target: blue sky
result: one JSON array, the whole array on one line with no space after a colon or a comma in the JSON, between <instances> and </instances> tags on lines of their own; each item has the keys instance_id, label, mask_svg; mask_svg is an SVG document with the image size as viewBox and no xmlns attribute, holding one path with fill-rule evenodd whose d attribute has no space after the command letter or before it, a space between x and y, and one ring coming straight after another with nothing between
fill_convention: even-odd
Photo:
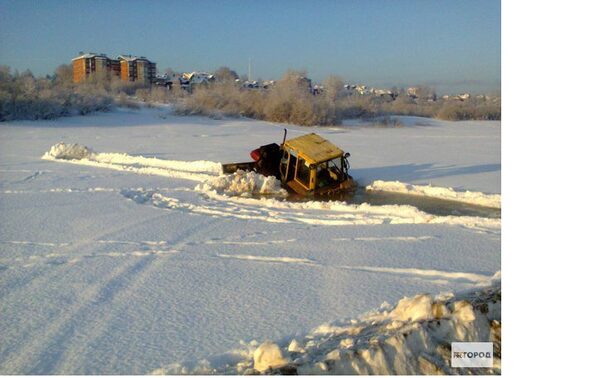
<instances>
[{"instance_id":1,"label":"blue sky","mask_svg":"<svg viewBox=\"0 0 600 378\"><path fill-rule=\"evenodd\" d=\"M0 63L21 70L29 68L37 75L51 73L59 64L66 63L80 51L104 52L111 56L122 54L144 55L157 63L159 71L169 67L179 71L205 70L210 71L225 65L244 75L248 70L248 58L252 59L252 78L277 79L288 69L304 69L314 79L319 81L331 74L341 75L346 81L376 86L405 86L419 84L432 86L442 93L468 91L479 93L497 91L500 87L500 0L443 1L416 0L332 1L185 1L133 0L122 1L56 0L33 1L25 0L16 1L0 0Z\"/></svg>"}]
</instances>

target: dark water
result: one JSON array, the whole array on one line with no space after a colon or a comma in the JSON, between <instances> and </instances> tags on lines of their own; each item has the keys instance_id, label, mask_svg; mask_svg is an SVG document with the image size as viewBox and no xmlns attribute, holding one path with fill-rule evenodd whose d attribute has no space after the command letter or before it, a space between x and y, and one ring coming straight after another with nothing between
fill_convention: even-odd
<instances>
[{"instance_id":1,"label":"dark water","mask_svg":"<svg viewBox=\"0 0 600 378\"><path fill-rule=\"evenodd\" d=\"M359 204L366 203L377 206L388 205L408 205L413 206L424 212L435 215L444 216L473 216L489 218L500 218L502 213L500 209L464 203L456 201L440 199L429 197L390 192L376 191L367 191L364 187L359 187L354 192L340 194L333 196L308 198L292 194L287 197L287 201L296 202L314 201L315 200L324 201L335 200L344 201L350 204Z\"/></svg>"}]
</instances>

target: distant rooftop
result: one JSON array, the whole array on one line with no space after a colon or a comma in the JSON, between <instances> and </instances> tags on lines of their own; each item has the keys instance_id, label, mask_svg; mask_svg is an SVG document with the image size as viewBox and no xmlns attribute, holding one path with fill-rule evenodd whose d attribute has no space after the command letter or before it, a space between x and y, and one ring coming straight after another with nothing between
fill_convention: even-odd
<instances>
[{"instance_id":1,"label":"distant rooftop","mask_svg":"<svg viewBox=\"0 0 600 378\"><path fill-rule=\"evenodd\" d=\"M99 53L90 52L86 53L80 52L80 55L72 59L73 62L75 60L87 58L88 59L97 57L106 58L107 58L106 54L97 54Z\"/></svg>"},{"instance_id":2,"label":"distant rooftop","mask_svg":"<svg viewBox=\"0 0 600 378\"><path fill-rule=\"evenodd\" d=\"M84 59L101 58L108 59L107 55L103 53L87 52L88 53L80 52L79 51L79 56L76 57L70 60L74 61L80 59ZM129 62L133 62L137 60L141 60L150 61L144 56L139 56L141 57L130 55L120 55L118 56L117 56L116 60L124 60Z\"/></svg>"},{"instance_id":3,"label":"distant rooftop","mask_svg":"<svg viewBox=\"0 0 600 378\"><path fill-rule=\"evenodd\" d=\"M148 59L147 58L143 56L139 57L131 55L120 55L116 58L119 60L123 60L131 62L138 60L144 60L148 61Z\"/></svg>"}]
</instances>

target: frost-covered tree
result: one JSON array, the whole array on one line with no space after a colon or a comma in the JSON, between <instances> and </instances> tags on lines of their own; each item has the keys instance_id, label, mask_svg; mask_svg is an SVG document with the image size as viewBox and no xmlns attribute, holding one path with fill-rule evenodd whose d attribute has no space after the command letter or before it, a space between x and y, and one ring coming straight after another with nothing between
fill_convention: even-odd
<instances>
[{"instance_id":1,"label":"frost-covered tree","mask_svg":"<svg viewBox=\"0 0 600 378\"><path fill-rule=\"evenodd\" d=\"M239 78L238 74L233 70L228 67L223 66L219 68L215 71L214 75L217 81L224 82L230 82L234 81Z\"/></svg>"},{"instance_id":2,"label":"frost-covered tree","mask_svg":"<svg viewBox=\"0 0 600 378\"><path fill-rule=\"evenodd\" d=\"M331 75L324 80L323 84L326 97L331 101L337 100L342 94L344 90L344 80L340 77L335 75Z\"/></svg>"}]
</instances>

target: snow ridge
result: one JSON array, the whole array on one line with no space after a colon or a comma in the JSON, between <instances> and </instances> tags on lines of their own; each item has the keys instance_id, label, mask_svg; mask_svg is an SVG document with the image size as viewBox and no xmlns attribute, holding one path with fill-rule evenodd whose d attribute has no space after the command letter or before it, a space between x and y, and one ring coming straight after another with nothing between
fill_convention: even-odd
<instances>
[{"instance_id":1,"label":"snow ridge","mask_svg":"<svg viewBox=\"0 0 600 378\"><path fill-rule=\"evenodd\" d=\"M154 370L151 374L256 374L345 375L366 374L371 375L500 374L501 362L501 319L500 314L501 300L500 275L498 271L486 285L457 295L449 294L434 296L424 293L410 298L404 297L394 306L384 303L379 308L354 319L346 319L323 324L301 337L283 339L278 342L273 341L242 343L240 348L221 355L194 361L173 364ZM492 342L494 346L494 364L492 368L451 368L451 342Z\"/></svg>"},{"instance_id":2,"label":"snow ridge","mask_svg":"<svg viewBox=\"0 0 600 378\"><path fill-rule=\"evenodd\" d=\"M260 198L232 197L220 194L213 190L206 190L204 185L197 185L196 190L202 194L198 199L198 203L185 202L175 198L167 196L157 191L147 191L142 188L122 190L122 195L140 204L149 204L156 207L193 213L241 219L251 219L274 223L296 223L328 226L345 225L404 224L445 224L462 226L467 228L480 229L496 232L500 229L500 220L487 218L459 216L435 216L419 210L415 206L403 205L390 205L378 206L366 204L357 205L336 201L322 202L318 201L300 202L291 202L270 198Z\"/></svg>"},{"instance_id":3,"label":"snow ridge","mask_svg":"<svg viewBox=\"0 0 600 378\"><path fill-rule=\"evenodd\" d=\"M266 177L255 172L239 171L231 175L222 174L222 164L215 162L202 160L190 162L133 156L121 153L97 153L88 147L77 144L67 144L61 142L52 146L50 150L43 155L42 159L117 170L149 175L155 175L188 180L202 183L202 187L206 190L214 190L228 195L253 194L269 194L281 196L286 196L287 192L281 188L279 181L274 177Z\"/></svg>"},{"instance_id":4,"label":"snow ridge","mask_svg":"<svg viewBox=\"0 0 600 378\"><path fill-rule=\"evenodd\" d=\"M458 192L451 188L409 184L398 181L387 181L377 180L366 187L367 190L374 191L384 191L431 197L467 203L477 205L496 208L501 208L501 194L489 194L473 191Z\"/></svg>"},{"instance_id":5,"label":"snow ridge","mask_svg":"<svg viewBox=\"0 0 600 378\"><path fill-rule=\"evenodd\" d=\"M209 161L194 161L190 162L158 159L139 156L133 156L121 153L96 153L89 148L78 144L66 144L61 142L51 147L51 149L42 156L42 159L64 162L75 164L105 168L142 174L156 175L204 182L221 173L223 168L220 163Z\"/></svg>"}]
</instances>

